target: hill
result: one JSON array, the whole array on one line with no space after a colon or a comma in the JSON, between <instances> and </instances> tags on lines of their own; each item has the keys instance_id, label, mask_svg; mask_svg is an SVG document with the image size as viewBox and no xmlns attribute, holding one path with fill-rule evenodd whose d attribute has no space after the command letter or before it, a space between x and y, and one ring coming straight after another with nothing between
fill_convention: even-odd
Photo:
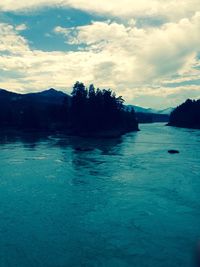
<instances>
[{"instance_id":1,"label":"hill","mask_svg":"<svg viewBox=\"0 0 200 267\"><path fill-rule=\"evenodd\" d=\"M68 95L52 89L37 93L24 94L20 94L7 91L8 90L0 89L0 127L3 128L32 129L40 129L45 130L57 125L58 129L63 119L64 114L62 108L64 102L68 102L70 98Z\"/></svg>"},{"instance_id":2,"label":"hill","mask_svg":"<svg viewBox=\"0 0 200 267\"><path fill-rule=\"evenodd\" d=\"M127 105L128 108L132 108L133 107L136 113L144 113L157 114L170 115L170 113L175 109L171 107L165 109L159 110L150 108L146 108L134 105Z\"/></svg>"},{"instance_id":3,"label":"hill","mask_svg":"<svg viewBox=\"0 0 200 267\"><path fill-rule=\"evenodd\" d=\"M146 123L163 122L168 122L169 120L169 116L170 114L173 110L173 108L169 108L161 110L159 110L148 108L144 108L139 106L131 105L127 105L128 110L129 109L134 108L135 112L136 112L136 116L138 120L139 123Z\"/></svg>"},{"instance_id":4,"label":"hill","mask_svg":"<svg viewBox=\"0 0 200 267\"><path fill-rule=\"evenodd\" d=\"M200 100L194 100L188 99L182 104L176 108L174 110L171 114L170 116L168 125L171 126L181 127L185 128L189 128L200 129Z\"/></svg>"},{"instance_id":5,"label":"hill","mask_svg":"<svg viewBox=\"0 0 200 267\"><path fill-rule=\"evenodd\" d=\"M24 94L20 94L1 89L0 90L0 129L13 129L23 131L31 130L38 131L61 131L70 134L87 135L93 135L118 136L130 131L138 131L138 125L133 108L129 111L124 109L123 100L121 97L116 97L114 93L110 90L103 90L95 89L93 85L87 88L81 83L78 82L74 85L71 96L65 93L51 88L47 90L40 92Z\"/></svg>"}]
</instances>

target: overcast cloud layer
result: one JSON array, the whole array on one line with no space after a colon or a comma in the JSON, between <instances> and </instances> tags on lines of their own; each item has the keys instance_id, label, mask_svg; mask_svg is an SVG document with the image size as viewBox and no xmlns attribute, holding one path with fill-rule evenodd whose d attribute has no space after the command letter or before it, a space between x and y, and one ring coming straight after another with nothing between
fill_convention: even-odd
<instances>
[{"instance_id":1,"label":"overcast cloud layer","mask_svg":"<svg viewBox=\"0 0 200 267\"><path fill-rule=\"evenodd\" d=\"M200 0L167 1L161 0L143 0L139 1L127 0L122 1L114 0L105 1L95 0L91 1L81 0L42 0L17 1L11 0L4 0L0 5L0 87L12 90L25 92L36 91L50 87L53 87L67 91L77 79L87 84L94 83L100 87L109 87L115 90L120 94L130 103L159 108L163 108L176 105L189 97L194 98L200 98L200 66L199 62L200 42ZM54 25L44 33L48 42L58 40L63 44L63 49L53 49L49 51L36 47L30 37L23 32L29 33L34 25L27 22L27 14L33 17L41 13L40 20L46 7L55 10L55 14L61 9L66 11L66 19L62 24ZM87 23L73 23L69 15L69 8L84 13L86 17L92 14L94 18ZM71 24L67 23L71 20Z\"/></svg>"}]
</instances>

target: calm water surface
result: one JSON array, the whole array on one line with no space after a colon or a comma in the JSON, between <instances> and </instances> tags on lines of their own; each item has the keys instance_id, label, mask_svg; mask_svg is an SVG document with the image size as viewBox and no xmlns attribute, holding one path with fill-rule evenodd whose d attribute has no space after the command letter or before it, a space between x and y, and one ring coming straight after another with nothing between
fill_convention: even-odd
<instances>
[{"instance_id":1,"label":"calm water surface","mask_svg":"<svg viewBox=\"0 0 200 267\"><path fill-rule=\"evenodd\" d=\"M45 138L28 135L14 138L6 136L0 138L0 267L105 267L179 267L187 267L192 266L192 258L195 245L200 236L200 131L166 127L162 124L141 125L141 132L128 134L119 139L109 140L98 140L49 136ZM168 149L179 149L181 154L173 155L167 154Z\"/></svg>"}]
</instances>

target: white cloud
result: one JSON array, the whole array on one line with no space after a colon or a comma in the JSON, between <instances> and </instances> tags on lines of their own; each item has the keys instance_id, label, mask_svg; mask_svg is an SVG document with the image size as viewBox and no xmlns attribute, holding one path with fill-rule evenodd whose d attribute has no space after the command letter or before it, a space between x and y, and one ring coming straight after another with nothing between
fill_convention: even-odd
<instances>
[{"instance_id":1,"label":"white cloud","mask_svg":"<svg viewBox=\"0 0 200 267\"><path fill-rule=\"evenodd\" d=\"M17 1L15 0L3 0L0 4L0 10L5 11L30 11L34 8L42 8L47 6L52 7L70 7L83 10L89 12L120 17L157 16L163 16L167 18L174 19L179 19L187 16L191 16L195 11L199 10L199 0L183 0L179 1L169 0L168 1L164 0L122 0L95 0L91 1L85 0L29 0L28 2L24 0Z\"/></svg>"},{"instance_id":2,"label":"white cloud","mask_svg":"<svg viewBox=\"0 0 200 267\"><path fill-rule=\"evenodd\" d=\"M54 31L54 33L66 35L71 31L66 28L60 26L56 26L58 27L55 27L53 31Z\"/></svg>"},{"instance_id":3,"label":"white cloud","mask_svg":"<svg viewBox=\"0 0 200 267\"><path fill-rule=\"evenodd\" d=\"M141 29L134 26L127 26L113 22L94 22L90 25L73 28L63 28L56 32L66 35L66 41L72 44L87 45L86 50L99 54L105 59L105 64L96 62L96 70L95 77L101 77L101 69L108 74L114 79L115 84L124 83L122 84L134 85L142 83L151 83L155 80L158 82L165 77L172 75L176 73L181 74L185 73L188 69L190 70L196 56L200 49L200 13L196 13L191 20L187 19L182 19L177 23L167 23L159 28L151 28Z\"/></svg>"},{"instance_id":4,"label":"white cloud","mask_svg":"<svg viewBox=\"0 0 200 267\"><path fill-rule=\"evenodd\" d=\"M9 25L5 23L0 23L0 53L5 52L12 54L13 56L14 54L21 55L29 51L28 42L22 36L18 35L15 28L11 25Z\"/></svg>"},{"instance_id":5,"label":"white cloud","mask_svg":"<svg viewBox=\"0 0 200 267\"><path fill-rule=\"evenodd\" d=\"M70 28L66 28L58 26L53 30L54 34L62 34L66 40L65 41L78 46L79 50L62 52L55 51L49 52L31 49L27 40L20 35L20 31L25 30L27 25L22 24L15 27L5 23L0 23L0 71L8 72L14 72L20 75L17 79L11 78L1 77L0 82L0 87L4 87L12 90L39 90L50 87L65 88L70 88L76 80L80 80L86 83L94 83L98 86L103 87L111 87L120 94L124 95L126 99L130 102L140 98L140 96L148 95L149 99L154 96L171 101L171 95L176 94L180 95L182 91L186 90L185 86L174 88L164 84L178 80L181 81L194 80L199 76L200 72L198 68L193 68L199 64L196 57L200 49L200 13L196 12L191 18L184 18L177 21L166 23L159 27L151 27L139 28L133 19L127 19L125 23L121 23L109 20L103 22L95 21L88 25ZM29 1L35 6L42 4L48 4L48 1ZM196 92L195 95L198 95L198 86L186 86ZM0 7L4 5L4 9L8 8L11 1L5 1ZM67 1L75 3L80 6L84 1ZM22 9L24 1L20 1ZM97 3L101 6L101 2L95 1ZM93 5L89 3L88 6Z\"/></svg>"},{"instance_id":6,"label":"white cloud","mask_svg":"<svg viewBox=\"0 0 200 267\"><path fill-rule=\"evenodd\" d=\"M27 30L27 28L26 24L21 24L17 26L16 26L15 30L16 28L16 31L22 31Z\"/></svg>"}]
</instances>

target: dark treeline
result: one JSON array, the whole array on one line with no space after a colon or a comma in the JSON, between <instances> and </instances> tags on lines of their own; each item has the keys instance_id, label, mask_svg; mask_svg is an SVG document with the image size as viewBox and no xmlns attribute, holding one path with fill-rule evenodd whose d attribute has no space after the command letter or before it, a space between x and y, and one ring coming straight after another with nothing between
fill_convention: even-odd
<instances>
[{"instance_id":1,"label":"dark treeline","mask_svg":"<svg viewBox=\"0 0 200 267\"><path fill-rule=\"evenodd\" d=\"M67 107L69 107L69 100L67 96L63 93L52 89L46 91L39 93L24 94L20 94L9 92L5 90L0 90L0 127L4 129L9 128L19 130L50 130L55 128L59 129L63 126L67 119Z\"/></svg>"},{"instance_id":2,"label":"dark treeline","mask_svg":"<svg viewBox=\"0 0 200 267\"><path fill-rule=\"evenodd\" d=\"M71 96L53 89L38 93L24 94L18 94L6 91L7 90L0 90L0 128L13 128L19 130L55 131L64 131L70 134L83 134L87 135L102 132L113 132L113 134L119 135L130 131L134 131L138 130L138 124L135 115L134 109L127 111L124 107L124 101L121 97L117 97L110 89L95 89L93 85L91 85L87 89L84 84L77 81L72 90Z\"/></svg>"},{"instance_id":3,"label":"dark treeline","mask_svg":"<svg viewBox=\"0 0 200 267\"><path fill-rule=\"evenodd\" d=\"M75 131L92 132L98 131L113 130L115 129L124 132L135 130L138 130L138 124L136 120L134 109L129 112L125 110L123 105L124 101L121 96L117 98L115 94L110 90L102 89L104 90L96 89L91 84L88 90L83 83L78 82L73 86L71 106L70 110L71 126Z\"/></svg>"},{"instance_id":4,"label":"dark treeline","mask_svg":"<svg viewBox=\"0 0 200 267\"><path fill-rule=\"evenodd\" d=\"M165 114L148 113L140 112L136 112L136 116L138 120L139 123L151 123L162 122L166 122L166 124L169 120L169 115Z\"/></svg>"},{"instance_id":5,"label":"dark treeline","mask_svg":"<svg viewBox=\"0 0 200 267\"><path fill-rule=\"evenodd\" d=\"M171 114L169 120L169 124L167 125L173 126L189 128L193 128L200 129L200 100L193 100L188 99L186 102L177 107Z\"/></svg>"}]
</instances>

